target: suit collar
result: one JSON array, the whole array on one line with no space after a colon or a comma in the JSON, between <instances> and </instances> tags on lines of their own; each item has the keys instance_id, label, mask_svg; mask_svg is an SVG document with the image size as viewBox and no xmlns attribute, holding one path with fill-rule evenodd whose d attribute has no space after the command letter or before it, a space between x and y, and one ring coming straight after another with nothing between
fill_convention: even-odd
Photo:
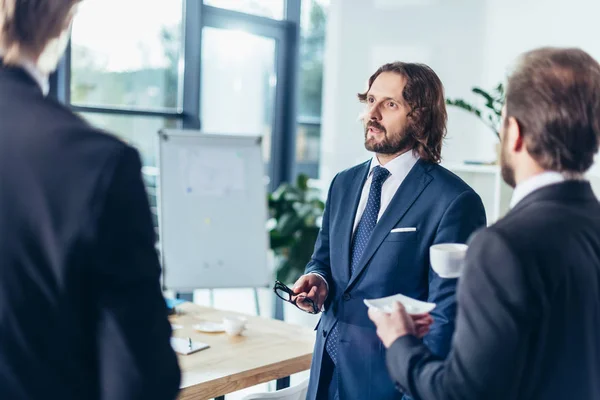
<instances>
[{"instance_id":1,"label":"suit collar","mask_svg":"<svg viewBox=\"0 0 600 400\"><path fill-rule=\"evenodd\" d=\"M411 151L402 154L387 163L382 167L386 169L390 172L392 178L400 177L404 178L409 172L419 159L420 158ZM381 165L376 155L373 156L370 162L369 171L369 175L371 175L374 168Z\"/></svg>"},{"instance_id":2,"label":"suit collar","mask_svg":"<svg viewBox=\"0 0 600 400\"><path fill-rule=\"evenodd\" d=\"M545 171L530 178L516 186L511 199L510 207L513 208L524 198L529 194L545 186L562 182L566 179L561 173L553 171Z\"/></svg>"},{"instance_id":3,"label":"suit collar","mask_svg":"<svg viewBox=\"0 0 600 400\"><path fill-rule=\"evenodd\" d=\"M49 90L49 84L48 79L43 76L32 63L23 62L17 66L9 65L5 65L0 56L0 70L2 74L13 80L17 80L20 82L36 88L38 90L45 96Z\"/></svg>"},{"instance_id":4,"label":"suit collar","mask_svg":"<svg viewBox=\"0 0 600 400\"><path fill-rule=\"evenodd\" d=\"M581 180L565 180L567 181L551 184L543 187L532 192L523 198L510 212L511 213L524 208L534 203L543 201L560 202L579 202L598 201L592 189L589 181Z\"/></svg>"}]
</instances>

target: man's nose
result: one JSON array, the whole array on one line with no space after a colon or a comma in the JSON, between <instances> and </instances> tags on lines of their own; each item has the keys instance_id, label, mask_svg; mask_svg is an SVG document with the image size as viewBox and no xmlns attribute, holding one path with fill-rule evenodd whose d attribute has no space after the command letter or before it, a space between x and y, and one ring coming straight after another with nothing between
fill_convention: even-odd
<instances>
[{"instance_id":1,"label":"man's nose","mask_svg":"<svg viewBox=\"0 0 600 400\"><path fill-rule=\"evenodd\" d=\"M380 121L381 119L381 114L379 110L379 106L380 105L376 104L369 109L368 114L368 119L372 121Z\"/></svg>"}]
</instances>

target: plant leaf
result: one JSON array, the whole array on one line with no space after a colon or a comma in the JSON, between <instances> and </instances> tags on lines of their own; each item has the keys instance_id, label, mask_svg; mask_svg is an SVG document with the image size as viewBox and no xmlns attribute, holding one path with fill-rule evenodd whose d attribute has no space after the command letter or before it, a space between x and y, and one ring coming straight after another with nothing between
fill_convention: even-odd
<instances>
[{"instance_id":1,"label":"plant leaf","mask_svg":"<svg viewBox=\"0 0 600 400\"><path fill-rule=\"evenodd\" d=\"M308 189L308 182L309 178L307 175L303 174L299 174L297 178L297 187L302 191L307 191Z\"/></svg>"},{"instance_id":2,"label":"plant leaf","mask_svg":"<svg viewBox=\"0 0 600 400\"><path fill-rule=\"evenodd\" d=\"M478 94L485 98L486 102L485 107L493 109L493 107L495 99L483 89L476 87L475 86L472 90L473 93Z\"/></svg>"}]
</instances>

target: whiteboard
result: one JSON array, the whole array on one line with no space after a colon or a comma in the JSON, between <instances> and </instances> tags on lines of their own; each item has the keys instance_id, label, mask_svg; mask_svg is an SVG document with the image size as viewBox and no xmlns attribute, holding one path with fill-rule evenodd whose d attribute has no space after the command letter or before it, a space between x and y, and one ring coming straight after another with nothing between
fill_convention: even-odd
<instances>
[{"instance_id":1,"label":"whiteboard","mask_svg":"<svg viewBox=\"0 0 600 400\"><path fill-rule=\"evenodd\" d=\"M266 226L268 205L260 137L206 134L190 130L161 130L159 134L159 167L158 198L161 253L163 266L163 285L166 290L187 291L203 288L248 288L269 286L271 277L267 262L268 236Z\"/></svg>"}]
</instances>

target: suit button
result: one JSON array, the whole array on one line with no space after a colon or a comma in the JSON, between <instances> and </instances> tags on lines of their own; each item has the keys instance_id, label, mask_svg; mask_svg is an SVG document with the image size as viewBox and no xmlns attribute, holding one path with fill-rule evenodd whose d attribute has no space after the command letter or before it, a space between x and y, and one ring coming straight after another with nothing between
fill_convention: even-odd
<instances>
[{"instance_id":1,"label":"suit button","mask_svg":"<svg viewBox=\"0 0 600 400\"><path fill-rule=\"evenodd\" d=\"M327 335L327 331L325 330L323 330L323 337L325 338Z\"/></svg>"},{"instance_id":2,"label":"suit button","mask_svg":"<svg viewBox=\"0 0 600 400\"><path fill-rule=\"evenodd\" d=\"M351 295L349 293L345 293L343 296L343 300L345 301L349 301L351 299Z\"/></svg>"}]
</instances>

